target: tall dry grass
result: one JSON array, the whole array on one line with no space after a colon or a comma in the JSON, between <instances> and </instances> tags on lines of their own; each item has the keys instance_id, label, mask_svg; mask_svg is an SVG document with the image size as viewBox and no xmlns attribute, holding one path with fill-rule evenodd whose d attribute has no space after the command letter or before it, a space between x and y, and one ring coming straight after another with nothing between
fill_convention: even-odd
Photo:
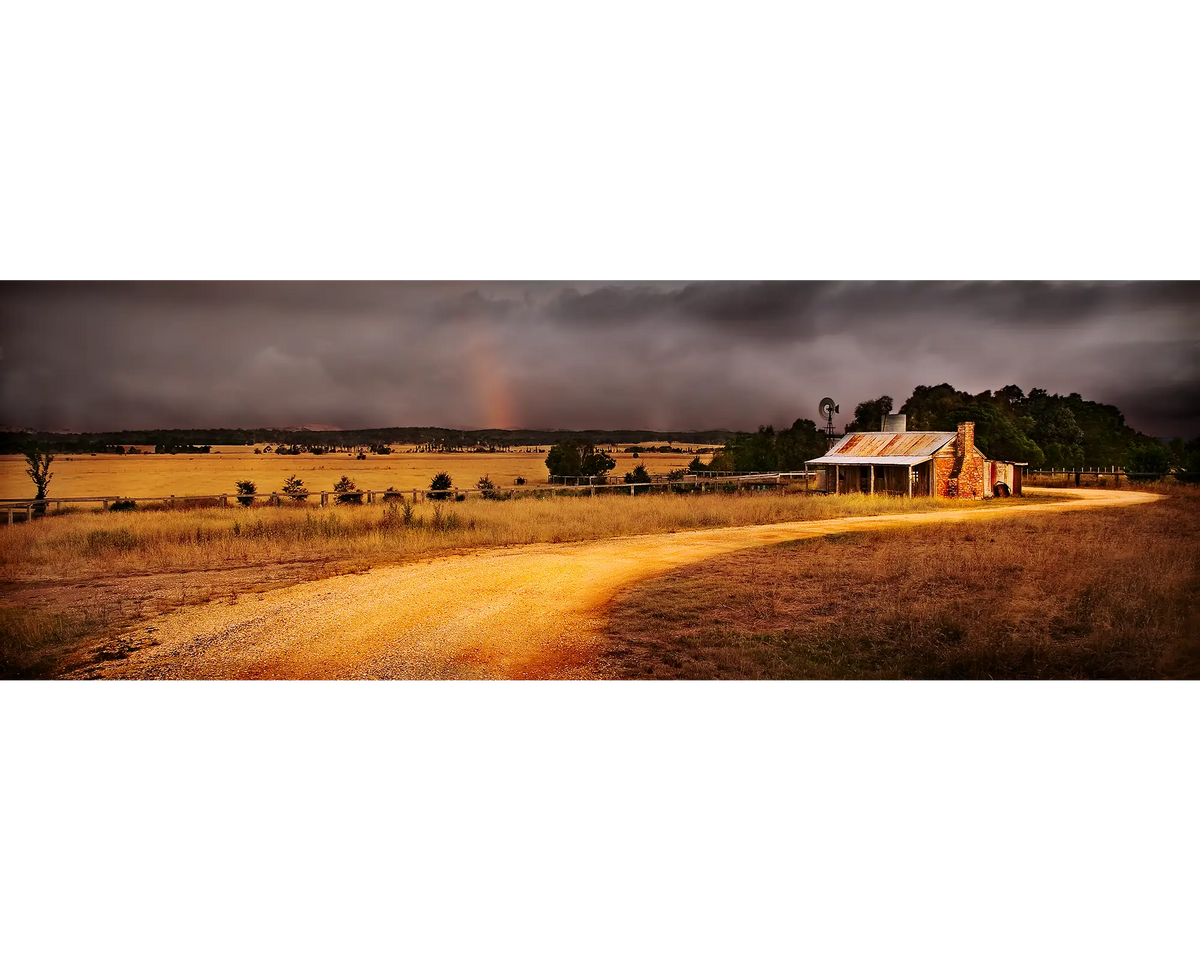
<instances>
[{"instance_id":1,"label":"tall dry grass","mask_svg":"<svg viewBox=\"0 0 1200 960\"><path fill-rule=\"evenodd\" d=\"M75 511L0 530L0 580L16 581L105 575L210 570L239 566L352 559L373 564L471 548L585 540L721 526L742 525L963 507L962 503L921 498L907 499L848 495L829 497L762 492L737 494L555 497L417 505L338 505L324 508L300 505L211 508L184 511L142 510L127 513Z\"/></svg>"},{"instance_id":2,"label":"tall dry grass","mask_svg":"<svg viewBox=\"0 0 1200 960\"><path fill-rule=\"evenodd\" d=\"M1052 678L1200 678L1200 490L1155 487L1174 494L1154 503L1130 507L848 534L736 554L644 584L625 594L613 609L607 665L614 675L632 678L733 679Z\"/></svg>"}]
</instances>

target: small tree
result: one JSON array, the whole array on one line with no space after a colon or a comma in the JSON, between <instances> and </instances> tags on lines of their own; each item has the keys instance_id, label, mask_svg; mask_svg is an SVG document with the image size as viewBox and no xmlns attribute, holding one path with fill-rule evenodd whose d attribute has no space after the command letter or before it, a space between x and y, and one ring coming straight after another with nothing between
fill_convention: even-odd
<instances>
[{"instance_id":1,"label":"small tree","mask_svg":"<svg viewBox=\"0 0 1200 960\"><path fill-rule=\"evenodd\" d=\"M293 500L299 502L305 501L308 495L308 492L301 481L295 475L291 475L285 482L283 486L283 492Z\"/></svg>"},{"instance_id":2,"label":"small tree","mask_svg":"<svg viewBox=\"0 0 1200 960\"><path fill-rule=\"evenodd\" d=\"M45 500L47 496L48 485L52 475L49 468L55 457L50 451L41 452L36 447L26 451L25 456L28 466L26 473L35 482L38 500Z\"/></svg>"},{"instance_id":3,"label":"small tree","mask_svg":"<svg viewBox=\"0 0 1200 960\"><path fill-rule=\"evenodd\" d=\"M598 451L593 444L580 440L573 440L552 446L545 460L550 476L570 477L589 476L603 476L617 465L615 460L602 450Z\"/></svg>"},{"instance_id":4,"label":"small tree","mask_svg":"<svg viewBox=\"0 0 1200 960\"><path fill-rule=\"evenodd\" d=\"M344 474L339 481L335 483L333 489L337 496L337 502L342 503L362 503L363 493L358 491L357 485L352 479Z\"/></svg>"},{"instance_id":5,"label":"small tree","mask_svg":"<svg viewBox=\"0 0 1200 960\"><path fill-rule=\"evenodd\" d=\"M442 500L449 499L450 495L449 492L453 486L453 482L451 477L446 471L441 471L432 478L430 484L430 499L437 500Z\"/></svg>"},{"instance_id":6,"label":"small tree","mask_svg":"<svg viewBox=\"0 0 1200 960\"><path fill-rule=\"evenodd\" d=\"M239 495L238 499L241 504L248 507L253 504L254 500L253 494L256 494L256 485L254 481L250 480L240 480L235 483Z\"/></svg>"},{"instance_id":7,"label":"small tree","mask_svg":"<svg viewBox=\"0 0 1200 960\"><path fill-rule=\"evenodd\" d=\"M490 479L490 475L485 475L477 482L477 487L481 492L483 499L488 500L500 500L507 499L511 494L505 494L496 489L495 485Z\"/></svg>"},{"instance_id":8,"label":"small tree","mask_svg":"<svg viewBox=\"0 0 1200 960\"><path fill-rule=\"evenodd\" d=\"M649 483L651 478L644 465L638 464L631 473L626 473L624 479L626 484L641 483Z\"/></svg>"}]
</instances>

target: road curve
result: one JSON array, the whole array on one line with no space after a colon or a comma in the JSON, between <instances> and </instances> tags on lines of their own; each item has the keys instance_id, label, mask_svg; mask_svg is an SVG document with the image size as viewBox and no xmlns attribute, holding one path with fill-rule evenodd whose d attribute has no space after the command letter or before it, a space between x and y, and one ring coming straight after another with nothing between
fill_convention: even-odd
<instances>
[{"instance_id":1,"label":"road curve","mask_svg":"<svg viewBox=\"0 0 1200 960\"><path fill-rule=\"evenodd\" d=\"M501 548L383 567L258 594L243 594L236 604L216 601L174 612L126 633L119 642L134 653L75 672L74 676L119 679L407 679L598 678L595 653L604 633L604 607L618 592L639 581L728 552L835 533L904 525L957 522L1144 503L1158 498L1154 495L1127 491L1082 489L1056 492L1073 494L1072 501L709 529L584 542Z\"/></svg>"}]
</instances>

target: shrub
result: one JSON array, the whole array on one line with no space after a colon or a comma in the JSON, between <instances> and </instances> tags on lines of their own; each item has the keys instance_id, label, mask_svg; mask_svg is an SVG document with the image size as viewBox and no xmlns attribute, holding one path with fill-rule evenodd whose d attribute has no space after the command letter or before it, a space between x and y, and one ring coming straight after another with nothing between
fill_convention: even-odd
<instances>
[{"instance_id":1,"label":"shrub","mask_svg":"<svg viewBox=\"0 0 1200 960\"><path fill-rule=\"evenodd\" d=\"M355 482L344 474L339 481L334 484L333 490L337 495L336 499L338 503L362 503L363 493L359 491Z\"/></svg>"},{"instance_id":2,"label":"shrub","mask_svg":"<svg viewBox=\"0 0 1200 960\"><path fill-rule=\"evenodd\" d=\"M302 482L295 475L291 475L285 482L283 486L283 493L295 501L302 502L306 500L308 493Z\"/></svg>"},{"instance_id":3,"label":"shrub","mask_svg":"<svg viewBox=\"0 0 1200 960\"><path fill-rule=\"evenodd\" d=\"M136 509L136 502L128 499L120 499L115 501L110 505L109 510L115 512L121 512L132 511Z\"/></svg>"},{"instance_id":4,"label":"shrub","mask_svg":"<svg viewBox=\"0 0 1200 960\"><path fill-rule=\"evenodd\" d=\"M394 489L394 487L390 486L383 493L383 498L384 502L394 501L399 500L403 501L403 493Z\"/></svg>"},{"instance_id":5,"label":"shrub","mask_svg":"<svg viewBox=\"0 0 1200 960\"><path fill-rule=\"evenodd\" d=\"M625 474L624 480L626 484L639 483L649 483L651 478L644 465L638 464L632 472Z\"/></svg>"},{"instance_id":6,"label":"shrub","mask_svg":"<svg viewBox=\"0 0 1200 960\"><path fill-rule=\"evenodd\" d=\"M521 476L517 476L514 481L515 486L522 486L526 484L526 479Z\"/></svg>"},{"instance_id":7,"label":"shrub","mask_svg":"<svg viewBox=\"0 0 1200 960\"><path fill-rule=\"evenodd\" d=\"M489 475L485 475L478 480L477 486L485 500L505 500L511 498L511 492L507 494L496 489L495 485L490 479Z\"/></svg>"},{"instance_id":8,"label":"shrub","mask_svg":"<svg viewBox=\"0 0 1200 960\"><path fill-rule=\"evenodd\" d=\"M451 477L446 471L441 471L432 478L430 484L430 499L437 500L445 500L451 497L450 491L453 486L453 482Z\"/></svg>"},{"instance_id":9,"label":"shrub","mask_svg":"<svg viewBox=\"0 0 1200 960\"><path fill-rule=\"evenodd\" d=\"M241 504L248 507L253 504L254 498L252 495L256 493L256 485L254 481L250 480L240 480L235 483L239 495L238 499Z\"/></svg>"}]
</instances>

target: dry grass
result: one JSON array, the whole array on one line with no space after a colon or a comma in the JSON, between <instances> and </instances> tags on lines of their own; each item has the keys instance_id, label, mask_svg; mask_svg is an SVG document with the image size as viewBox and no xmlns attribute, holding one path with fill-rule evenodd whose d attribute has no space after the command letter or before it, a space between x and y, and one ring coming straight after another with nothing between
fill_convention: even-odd
<instances>
[{"instance_id":1,"label":"dry grass","mask_svg":"<svg viewBox=\"0 0 1200 960\"><path fill-rule=\"evenodd\" d=\"M247 565L353 559L368 562L392 561L469 548L597 539L681 530L963 507L956 502L847 495L837 497L750 493L742 494L681 494L529 497L515 500L416 505L410 522L396 505L339 505L326 507L299 505L211 508L184 511L146 510L124 513L83 510L51 515L41 521L0 529L0 580L12 581L171 571L213 570Z\"/></svg>"},{"instance_id":2,"label":"dry grass","mask_svg":"<svg viewBox=\"0 0 1200 960\"><path fill-rule=\"evenodd\" d=\"M410 560L472 548L608 538L647 533L962 507L946 501L873 498L862 496L820 497L767 492L738 494L552 497L417 505L406 523L405 511L395 505L236 507L184 511L140 510L130 513L75 511L0 530L0 675L53 676L63 657L86 640L180 606L265 588L369 568L373 564Z\"/></svg>"},{"instance_id":3,"label":"dry grass","mask_svg":"<svg viewBox=\"0 0 1200 960\"><path fill-rule=\"evenodd\" d=\"M626 677L698 679L985 678L1200 678L1200 494L1176 488L1169 498L1143 506L839 536L736 554L647 583L622 596L611 613L612 642L605 659L617 674Z\"/></svg>"}]
</instances>

